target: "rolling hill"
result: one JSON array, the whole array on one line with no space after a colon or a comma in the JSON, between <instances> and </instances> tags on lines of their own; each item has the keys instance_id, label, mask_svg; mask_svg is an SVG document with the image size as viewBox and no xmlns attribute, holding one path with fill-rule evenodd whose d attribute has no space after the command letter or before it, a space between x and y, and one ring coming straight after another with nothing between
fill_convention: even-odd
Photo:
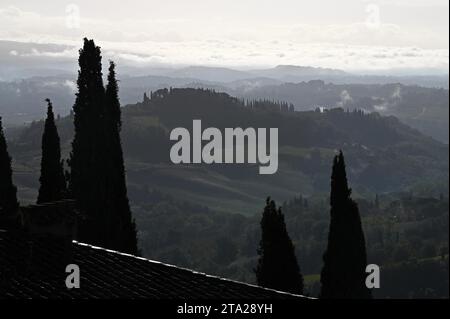
<instances>
[{"instance_id":1,"label":"rolling hill","mask_svg":"<svg viewBox=\"0 0 450 319\"><path fill-rule=\"evenodd\" d=\"M261 202L268 194L284 201L300 193L310 196L328 193L331 160L337 149L343 149L347 157L349 177L357 196L372 196L376 193L383 193L424 189L432 193L448 190L448 147L403 124L394 117L383 117L376 113L365 114L361 111L346 111L342 109L296 112L281 110L278 104L270 102L257 104L252 107L227 94L201 89L165 89L155 92L149 100L124 107L122 137L131 199L142 189L155 189L219 211L252 215L258 211ZM170 163L169 152L172 143L169 139L169 132L176 127L192 128L192 119L201 119L203 128L216 127L222 130L227 127L279 127L279 169L275 175L259 175L257 166L244 164L226 165L189 164L177 165ZM15 137L10 146L15 166L15 175L22 197L32 200L37 188L40 153L40 141L43 123L39 121L32 124ZM69 152L72 135L72 118L68 116L57 120L65 155Z\"/></svg>"}]
</instances>

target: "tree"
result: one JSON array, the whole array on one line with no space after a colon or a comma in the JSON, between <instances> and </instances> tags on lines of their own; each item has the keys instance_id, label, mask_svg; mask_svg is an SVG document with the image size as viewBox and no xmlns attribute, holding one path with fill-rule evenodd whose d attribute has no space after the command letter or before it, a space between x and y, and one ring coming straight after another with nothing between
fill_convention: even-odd
<instances>
[{"instance_id":1,"label":"tree","mask_svg":"<svg viewBox=\"0 0 450 319\"><path fill-rule=\"evenodd\" d=\"M121 124L121 115L120 104L118 94L118 84L116 79L115 66L114 62L110 61L107 87L106 88L106 95L105 116L108 134L108 160L110 165L109 169L111 181L111 199L113 202L111 209L115 211L115 215L117 220L118 236L122 240L116 244L122 250L130 253L137 254L137 241L136 226L130 208L127 193L125 171L123 155L120 136Z\"/></svg>"},{"instance_id":2,"label":"tree","mask_svg":"<svg viewBox=\"0 0 450 319\"><path fill-rule=\"evenodd\" d=\"M84 39L84 45L79 55L78 91L73 109L75 132L69 164L71 169L69 188L72 195L76 200L79 210L84 214L84 218L81 222L79 236L81 240L97 245L133 254L137 254L137 243L135 222L132 218L128 200L125 179L125 171L120 138L121 116L118 95L118 86L115 77L114 63L110 64L107 88L103 87L101 56L100 48L95 45L93 40Z\"/></svg>"},{"instance_id":3,"label":"tree","mask_svg":"<svg viewBox=\"0 0 450 319\"><path fill-rule=\"evenodd\" d=\"M38 196L37 203L42 203L60 200L66 196L66 183L63 166L61 159L60 140L55 122L52 104L50 100L46 99L48 104L47 117L45 123L42 139L42 150L41 167L40 186Z\"/></svg>"},{"instance_id":4,"label":"tree","mask_svg":"<svg viewBox=\"0 0 450 319\"><path fill-rule=\"evenodd\" d=\"M332 171L331 182L330 205L331 205L328 244L326 251L323 257L324 265L321 274L321 298L371 298L370 290L365 285L365 281L366 275L365 271L367 264L366 255L365 240L360 218L358 206L351 198L351 190L348 186L345 167L344 157L342 151L334 159Z\"/></svg>"},{"instance_id":5,"label":"tree","mask_svg":"<svg viewBox=\"0 0 450 319\"><path fill-rule=\"evenodd\" d=\"M17 189L12 180L12 175L11 158L8 153L6 139L3 130L1 116L0 119L0 228L13 228L18 225L17 214L19 206L17 199Z\"/></svg>"},{"instance_id":6,"label":"tree","mask_svg":"<svg viewBox=\"0 0 450 319\"><path fill-rule=\"evenodd\" d=\"M77 81L78 91L73 109L74 123L74 138L72 144L72 150L69 161L71 170L69 188L73 197L76 198L79 206L85 206L89 198L89 192L85 189L89 185L93 184L88 182L93 178L96 167L91 166L92 162L97 158L97 151L96 146L99 134L101 131L100 125L103 112L104 90L102 76L102 68L101 63L100 48L95 46L94 42L85 38L83 47L79 52L79 64L80 68Z\"/></svg>"},{"instance_id":7,"label":"tree","mask_svg":"<svg viewBox=\"0 0 450 319\"><path fill-rule=\"evenodd\" d=\"M121 115L120 104L118 94L119 89L116 77L115 66L116 66L114 62L110 61L108 77L108 82L106 88L106 106L105 110L110 118L112 125L120 131L121 125Z\"/></svg>"},{"instance_id":8,"label":"tree","mask_svg":"<svg viewBox=\"0 0 450 319\"><path fill-rule=\"evenodd\" d=\"M93 244L102 245L109 245L107 237L112 235L102 223L107 217L107 208L104 204L106 200L105 187L106 182L105 178L106 172L102 162L104 154L104 129L103 125L104 111L104 90L102 76L102 70L100 48L95 45L94 41L85 38L83 47L79 52L79 67L77 84L78 90L73 108L74 116L74 138L72 142L72 150L69 161L70 170L69 189L71 195L76 201L78 208L85 215L79 225L79 239Z\"/></svg>"},{"instance_id":9,"label":"tree","mask_svg":"<svg viewBox=\"0 0 450 319\"><path fill-rule=\"evenodd\" d=\"M150 100L146 93L147 92L144 92L143 101L144 104L147 104Z\"/></svg>"},{"instance_id":10,"label":"tree","mask_svg":"<svg viewBox=\"0 0 450 319\"><path fill-rule=\"evenodd\" d=\"M284 218L280 208L277 209L274 201L267 198L266 203L261 222L262 237L258 251L259 257L257 268L255 270L258 285L265 287L279 290L297 294L303 294L303 278L298 265L294 247L286 229Z\"/></svg>"},{"instance_id":11,"label":"tree","mask_svg":"<svg viewBox=\"0 0 450 319\"><path fill-rule=\"evenodd\" d=\"M378 210L380 209L380 205L379 198L378 194L375 195L375 200L374 204L376 209Z\"/></svg>"}]
</instances>

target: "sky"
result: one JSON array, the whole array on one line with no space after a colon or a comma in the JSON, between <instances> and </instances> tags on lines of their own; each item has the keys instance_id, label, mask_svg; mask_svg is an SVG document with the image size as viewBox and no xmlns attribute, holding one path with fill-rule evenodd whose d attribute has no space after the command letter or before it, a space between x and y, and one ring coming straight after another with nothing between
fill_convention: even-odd
<instances>
[{"instance_id":1,"label":"sky","mask_svg":"<svg viewBox=\"0 0 450 319\"><path fill-rule=\"evenodd\" d=\"M136 66L143 65L203 65L242 68L271 67L282 64L305 65L335 68L369 73L398 72L428 72L448 73L449 47L449 0L316 0L312 1L294 0L181 0L147 1L77 0L72 2L58 1L0 0L0 40L63 44L75 46L57 53L34 50L25 53L12 50L8 53L19 58L23 54L33 55L37 57L51 54L60 59L76 57L78 48L83 37L93 38L112 57L121 62Z\"/></svg>"}]
</instances>

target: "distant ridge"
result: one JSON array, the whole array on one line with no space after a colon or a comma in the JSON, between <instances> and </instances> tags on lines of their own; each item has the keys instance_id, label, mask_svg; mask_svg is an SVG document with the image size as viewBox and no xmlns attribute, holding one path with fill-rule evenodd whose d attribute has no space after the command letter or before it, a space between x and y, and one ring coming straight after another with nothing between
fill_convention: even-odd
<instances>
[{"instance_id":1,"label":"distant ridge","mask_svg":"<svg viewBox=\"0 0 450 319\"><path fill-rule=\"evenodd\" d=\"M324 68L307 66L287 65L277 65L276 67L268 69L256 70L251 72L260 75L258 76L276 77L280 78L292 76L290 77L322 76L346 76L351 75L344 71L338 69Z\"/></svg>"},{"instance_id":2,"label":"distant ridge","mask_svg":"<svg viewBox=\"0 0 450 319\"><path fill-rule=\"evenodd\" d=\"M254 76L250 73L246 72L223 67L192 66L189 67L178 69L168 73L167 76L174 77L191 78L195 78L201 80L223 82L228 82L246 79Z\"/></svg>"}]
</instances>

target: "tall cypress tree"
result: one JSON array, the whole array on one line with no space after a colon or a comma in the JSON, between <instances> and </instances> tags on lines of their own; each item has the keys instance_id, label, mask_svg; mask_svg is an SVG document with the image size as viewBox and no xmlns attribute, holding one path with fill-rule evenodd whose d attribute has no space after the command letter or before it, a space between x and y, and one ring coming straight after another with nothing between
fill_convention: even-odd
<instances>
[{"instance_id":1,"label":"tall cypress tree","mask_svg":"<svg viewBox=\"0 0 450 319\"><path fill-rule=\"evenodd\" d=\"M80 51L78 81L78 91L73 109L74 113L75 135L72 144L72 151L69 163L71 168L70 181L70 190L72 195L77 201L78 208L86 216L81 223L79 235L81 240L108 248L134 254L137 254L137 245L135 224L132 219L127 194L125 180L125 172L120 137L120 106L118 96L118 86L115 77L114 63L110 65L107 89L103 86L100 48L96 46L92 40L84 39L84 46Z\"/></svg>"},{"instance_id":2,"label":"tall cypress tree","mask_svg":"<svg viewBox=\"0 0 450 319\"><path fill-rule=\"evenodd\" d=\"M109 116L110 122L114 128L117 127L119 132L121 128L121 112L119 98L118 94L119 90L118 84L117 82L115 69L116 65L113 61L109 61L108 78L108 82L106 88L106 110Z\"/></svg>"},{"instance_id":3,"label":"tall cypress tree","mask_svg":"<svg viewBox=\"0 0 450 319\"><path fill-rule=\"evenodd\" d=\"M52 104L50 100L46 99L48 106L44 130L42 138L42 151L41 168L40 185L37 203L49 202L59 200L65 197L66 193L66 184L63 167L61 159L60 140L55 122Z\"/></svg>"},{"instance_id":4,"label":"tall cypress tree","mask_svg":"<svg viewBox=\"0 0 450 319\"><path fill-rule=\"evenodd\" d=\"M323 257L324 265L321 274L321 298L371 298L371 291L365 286L365 280L366 276L365 269L367 265L365 242L358 206L351 198L351 190L348 186L344 158L342 151L334 158L332 171L331 182L330 205L331 205L328 244L326 251Z\"/></svg>"},{"instance_id":5,"label":"tall cypress tree","mask_svg":"<svg viewBox=\"0 0 450 319\"><path fill-rule=\"evenodd\" d=\"M120 104L118 94L118 84L116 79L115 66L114 62L110 61L107 87L106 88L106 103L105 107L107 128L109 145L108 156L110 176L112 180L110 184L111 188L111 198L113 202L111 209L115 211L116 227L118 241L115 245L122 251L137 255L137 242L136 227L130 208L127 193L125 171L123 155L120 136L121 122L121 115Z\"/></svg>"},{"instance_id":6,"label":"tall cypress tree","mask_svg":"<svg viewBox=\"0 0 450 319\"><path fill-rule=\"evenodd\" d=\"M257 268L255 270L258 285L265 287L279 290L297 294L303 294L303 279L295 254L295 250L287 231L283 215L280 208L277 209L274 201L267 198L261 222L262 237L258 251L259 257Z\"/></svg>"},{"instance_id":7,"label":"tall cypress tree","mask_svg":"<svg viewBox=\"0 0 450 319\"><path fill-rule=\"evenodd\" d=\"M17 213L19 206L17 199L17 189L12 180L11 158L8 153L6 140L4 134L2 124L2 119L0 116L0 228L12 228L18 226Z\"/></svg>"},{"instance_id":8,"label":"tall cypress tree","mask_svg":"<svg viewBox=\"0 0 450 319\"><path fill-rule=\"evenodd\" d=\"M79 67L77 84L78 90L73 108L74 118L74 138L72 142L72 150L69 161L70 169L69 190L76 201L79 209L84 215L79 227L79 239L94 244L108 247L109 239L112 235L102 223L106 221L107 215L105 185L107 184L105 163L103 162L105 154L104 111L104 105L105 93L103 85L101 57L100 49L93 41L85 38L83 47L79 52Z\"/></svg>"}]
</instances>

